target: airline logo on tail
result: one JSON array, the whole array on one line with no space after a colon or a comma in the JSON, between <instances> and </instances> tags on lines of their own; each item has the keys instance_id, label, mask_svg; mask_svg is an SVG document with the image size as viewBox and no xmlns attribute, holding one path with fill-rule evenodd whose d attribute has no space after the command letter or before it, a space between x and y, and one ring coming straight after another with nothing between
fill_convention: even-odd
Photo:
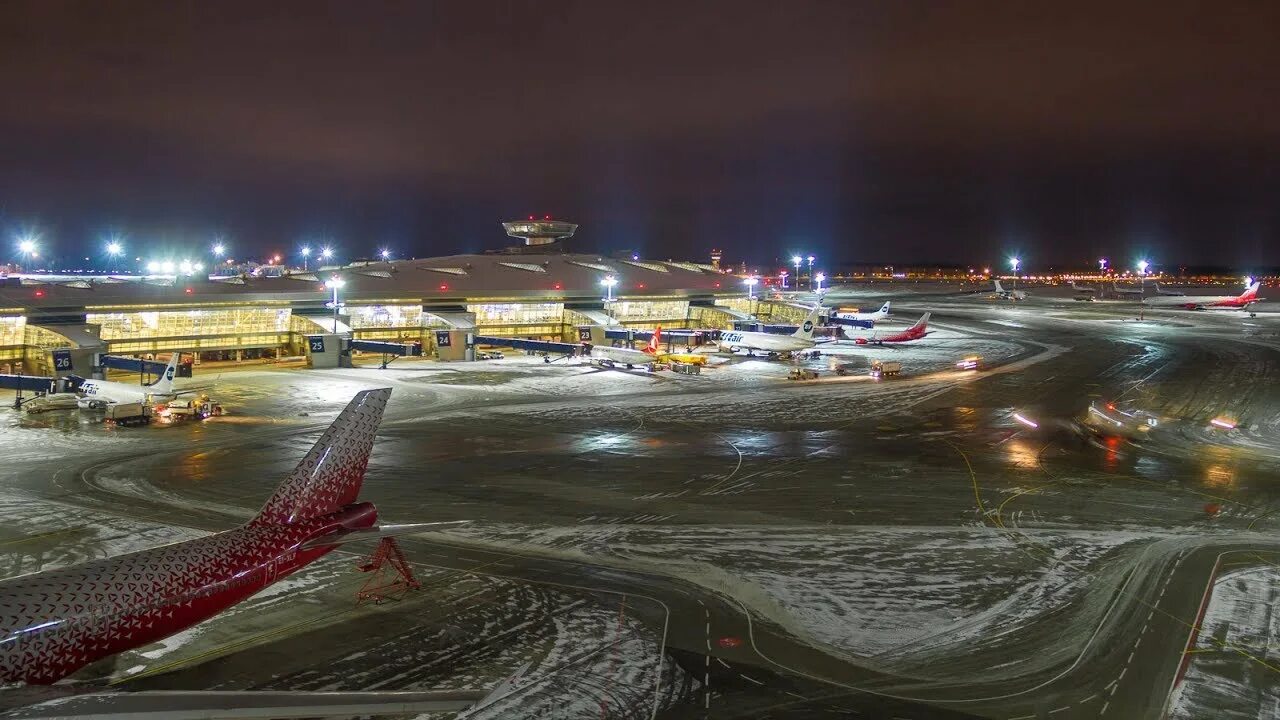
<instances>
[{"instance_id":1,"label":"airline logo on tail","mask_svg":"<svg viewBox=\"0 0 1280 720\"><path fill-rule=\"evenodd\" d=\"M813 307L801 325L792 336L799 338L808 340L812 339L816 321L819 313L822 307L820 303Z\"/></svg>"},{"instance_id":2,"label":"airline logo on tail","mask_svg":"<svg viewBox=\"0 0 1280 720\"><path fill-rule=\"evenodd\" d=\"M648 344L644 350L647 354L655 355L660 351L660 344L661 326L657 326Z\"/></svg>"}]
</instances>

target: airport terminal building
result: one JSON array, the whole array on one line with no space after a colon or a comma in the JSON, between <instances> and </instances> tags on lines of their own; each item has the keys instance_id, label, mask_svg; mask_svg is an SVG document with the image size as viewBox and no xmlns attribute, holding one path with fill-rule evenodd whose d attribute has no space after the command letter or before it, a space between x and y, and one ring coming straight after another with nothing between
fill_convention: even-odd
<instances>
[{"instance_id":1,"label":"airport terminal building","mask_svg":"<svg viewBox=\"0 0 1280 720\"><path fill-rule=\"evenodd\" d=\"M527 242L530 233L555 231L565 223L507 223L508 233L526 238L526 245L499 252L384 262L370 262L310 271L294 270L267 277L247 274L227 277L123 276L60 280L5 279L0 289L0 371L54 376L67 368L55 368L51 350L74 349L78 357L92 353L131 355L173 351L190 352L207 361L305 355L308 335L334 332L358 339L422 343L424 355L433 351L437 329L461 329L481 335L576 342L578 326L595 324L642 328L722 328L752 316L797 321L803 312L785 303L748 299L741 279L703 263L609 258L562 252L559 242ZM334 289L325 284L336 277L340 282L336 319L333 305Z\"/></svg>"}]
</instances>

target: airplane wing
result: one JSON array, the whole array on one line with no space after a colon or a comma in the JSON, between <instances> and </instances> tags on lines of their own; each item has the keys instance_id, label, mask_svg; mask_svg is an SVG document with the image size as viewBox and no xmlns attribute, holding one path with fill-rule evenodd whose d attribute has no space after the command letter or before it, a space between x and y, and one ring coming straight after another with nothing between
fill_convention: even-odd
<instances>
[{"instance_id":1,"label":"airplane wing","mask_svg":"<svg viewBox=\"0 0 1280 720\"><path fill-rule=\"evenodd\" d=\"M72 717L93 720L181 720L261 718L297 718L406 715L439 712L457 712L481 709L513 693L531 665L527 663L488 690L314 692L310 691L184 691L92 692L65 696L10 710L0 717L27 720L47 720Z\"/></svg>"},{"instance_id":2,"label":"airplane wing","mask_svg":"<svg viewBox=\"0 0 1280 720\"><path fill-rule=\"evenodd\" d=\"M486 690L472 691L400 692L214 691L156 691L84 694L61 698L10 711L3 717L37 720L72 717L99 720L193 720L220 718L297 718L401 715L435 712L459 712L477 705L489 696Z\"/></svg>"},{"instance_id":3,"label":"airplane wing","mask_svg":"<svg viewBox=\"0 0 1280 720\"><path fill-rule=\"evenodd\" d=\"M195 393L205 392L213 388L212 384L211 385L201 386L188 388L184 388L180 390L175 390L172 392L167 394L178 396Z\"/></svg>"},{"instance_id":4,"label":"airplane wing","mask_svg":"<svg viewBox=\"0 0 1280 720\"><path fill-rule=\"evenodd\" d=\"M312 539L301 546L302 550L363 540L379 540L385 537L391 537L434 529L439 527L469 523L469 520L461 520L411 524L385 525L364 529L340 531Z\"/></svg>"}]
</instances>

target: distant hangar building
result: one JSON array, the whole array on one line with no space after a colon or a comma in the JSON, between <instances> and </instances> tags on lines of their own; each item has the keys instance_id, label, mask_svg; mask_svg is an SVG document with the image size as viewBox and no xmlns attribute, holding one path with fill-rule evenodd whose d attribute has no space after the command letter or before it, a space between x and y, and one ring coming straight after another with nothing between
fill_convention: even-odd
<instances>
[{"instance_id":1,"label":"distant hangar building","mask_svg":"<svg viewBox=\"0 0 1280 720\"><path fill-rule=\"evenodd\" d=\"M652 328L725 327L763 309L745 298L740 279L702 263L619 259L561 251L561 244L577 226L557 221L505 223L508 234L526 239L526 245L500 252L357 264L305 272L298 269L276 277L127 277L39 281L8 277L0 288L0 371L55 375L51 350L62 349L132 355L173 351L197 353L206 361L305 354L307 336L335 331L330 291L323 283L335 275L343 279L336 331L359 339L421 342L425 353L434 350L435 329L469 329L481 335L576 341L578 325L599 324ZM608 275L617 279L609 302L602 281Z\"/></svg>"}]
</instances>

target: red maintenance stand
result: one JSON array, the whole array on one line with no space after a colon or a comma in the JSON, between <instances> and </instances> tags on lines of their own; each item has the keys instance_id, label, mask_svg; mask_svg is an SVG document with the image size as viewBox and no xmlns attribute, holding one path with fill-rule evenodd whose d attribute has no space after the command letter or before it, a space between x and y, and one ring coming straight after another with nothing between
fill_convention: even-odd
<instances>
[{"instance_id":1,"label":"red maintenance stand","mask_svg":"<svg viewBox=\"0 0 1280 720\"><path fill-rule=\"evenodd\" d=\"M415 578L411 568L394 538L385 536L379 543L369 562L358 566L359 571L372 573L357 593L357 606L369 601L379 604L389 600L400 600L409 590L421 588L421 583Z\"/></svg>"}]
</instances>

